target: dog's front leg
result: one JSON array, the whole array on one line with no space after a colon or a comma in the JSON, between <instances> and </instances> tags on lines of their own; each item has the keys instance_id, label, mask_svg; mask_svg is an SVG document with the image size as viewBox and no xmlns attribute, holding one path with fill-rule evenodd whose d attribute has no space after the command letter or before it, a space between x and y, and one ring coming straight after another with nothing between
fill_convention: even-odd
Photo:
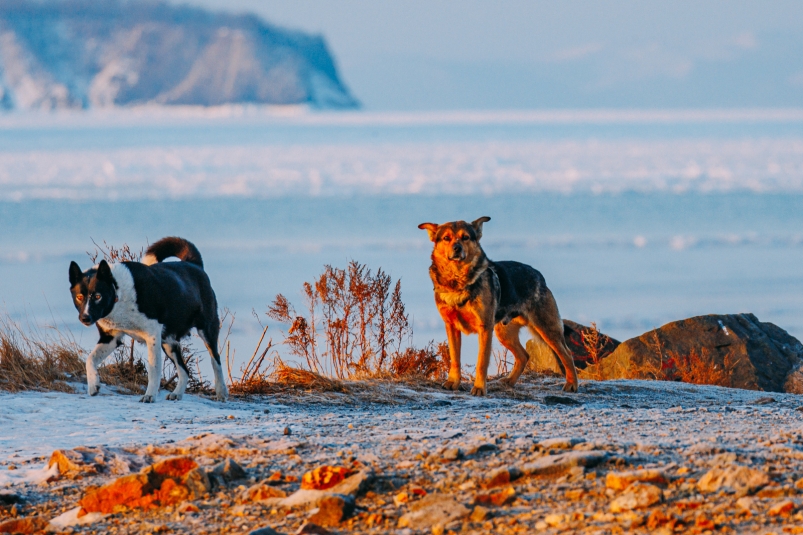
<instances>
[{"instance_id":1,"label":"dog's front leg","mask_svg":"<svg viewBox=\"0 0 803 535\"><path fill-rule=\"evenodd\" d=\"M149 333L145 340L148 348L148 384L145 395L140 400L140 402L147 403L152 403L156 401L160 385L162 370L161 330Z\"/></svg>"},{"instance_id":2,"label":"dog's front leg","mask_svg":"<svg viewBox=\"0 0 803 535\"><path fill-rule=\"evenodd\" d=\"M113 335L102 330L98 327L100 334L100 339L95 347L87 358L86 362L87 384L87 391L90 396L95 396L99 393L100 383L98 373L98 367L112 352L119 344L121 334Z\"/></svg>"},{"instance_id":3,"label":"dog's front leg","mask_svg":"<svg viewBox=\"0 0 803 535\"><path fill-rule=\"evenodd\" d=\"M444 389L451 390L459 390L461 381L461 346L462 340L460 331L447 320L445 323L450 355L450 370L446 382L442 385Z\"/></svg>"},{"instance_id":4,"label":"dog's front leg","mask_svg":"<svg viewBox=\"0 0 803 535\"><path fill-rule=\"evenodd\" d=\"M476 376L474 386L471 391L471 395L478 396L485 396L487 391L486 383L491 352L492 350L493 331L490 329L483 329L478 332L479 342L479 350L476 369Z\"/></svg>"}]
</instances>

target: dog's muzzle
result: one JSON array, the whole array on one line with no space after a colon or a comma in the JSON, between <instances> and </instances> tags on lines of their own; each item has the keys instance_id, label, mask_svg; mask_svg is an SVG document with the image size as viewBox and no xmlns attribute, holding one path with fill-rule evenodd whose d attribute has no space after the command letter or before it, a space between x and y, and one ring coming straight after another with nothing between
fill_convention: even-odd
<instances>
[{"instance_id":1,"label":"dog's muzzle","mask_svg":"<svg viewBox=\"0 0 803 535\"><path fill-rule=\"evenodd\" d=\"M92 325L94 322L89 314L85 314L83 313L79 315L79 321L85 325L88 326Z\"/></svg>"},{"instance_id":2,"label":"dog's muzzle","mask_svg":"<svg viewBox=\"0 0 803 535\"><path fill-rule=\"evenodd\" d=\"M449 257L450 260L461 260L465 259L465 251L463 247L459 244L455 244L452 248L452 253Z\"/></svg>"}]
</instances>

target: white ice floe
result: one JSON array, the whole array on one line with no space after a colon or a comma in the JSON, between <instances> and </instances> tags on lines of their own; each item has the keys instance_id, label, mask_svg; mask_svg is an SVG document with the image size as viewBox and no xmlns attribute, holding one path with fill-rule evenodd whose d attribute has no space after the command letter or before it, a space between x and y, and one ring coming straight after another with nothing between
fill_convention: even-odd
<instances>
[{"instance_id":1,"label":"white ice floe","mask_svg":"<svg viewBox=\"0 0 803 535\"><path fill-rule=\"evenodd\" d=\"M361 141L338 144L303 143L290 145L273 144L123 147L103 149L0 151L0 200L49 199L141 199L145 198L254 197L425 194L488 194L553 192L586 193L716 191L803 192L803 139L778 139L552 140L368 143Z\"/></svg>"}]
</instances>

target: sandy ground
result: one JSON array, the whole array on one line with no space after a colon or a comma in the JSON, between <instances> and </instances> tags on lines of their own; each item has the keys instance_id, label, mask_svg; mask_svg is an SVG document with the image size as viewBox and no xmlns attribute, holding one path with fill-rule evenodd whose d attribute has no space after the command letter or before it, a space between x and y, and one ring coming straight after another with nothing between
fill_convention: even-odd
<instances>
[{"instance_id":1,"label":"sandy ground","mask_svg":"<svg viewBox=\"0 0 803 535\"><path fill-rule=\"evenodd\" d=\"M532 378L513 392L496 385L485 399L433 389L414 390L400 385L383 385L377 397L394 403L365 403L340 394L309 395L218 403L192 395L181 401L141 405L131 396L108 394L94 398L73 394L31 392L0 395L0 490L26 500L12 508L0 505L0 519L36 517L51 519L73 508L90 487L114 480L110 473L72 479L55 477L44 466L52 451L80 446L117 448L148 462L188 452L204 467L231 457L247 470L245 479L222 484L187 510L174 505L145 511L121 511L84 526L62 527L55 531L119 532L242 533L269 526L281 533L294 533L320 508L309 502L290 507L276 497L261 501L243 498L245 490L278 473L269 484L288 496L297 491L303 474L321 466L345 466L356 472L370 473L370 484L353 493L357 508L342 521L325 528L332 532L440 533L444 531L487 532L673 532L803 533L803 433L803 401L798 396L662 382L630 381L584 382L578 395L563 395L558 378ZM752 472L741 474L708 474L714 470L732 471L742 465ZM434 517L433 508L451 513ZM547 470L537 468L545 462L555 466Z\"/></svg>"}]
</instances>

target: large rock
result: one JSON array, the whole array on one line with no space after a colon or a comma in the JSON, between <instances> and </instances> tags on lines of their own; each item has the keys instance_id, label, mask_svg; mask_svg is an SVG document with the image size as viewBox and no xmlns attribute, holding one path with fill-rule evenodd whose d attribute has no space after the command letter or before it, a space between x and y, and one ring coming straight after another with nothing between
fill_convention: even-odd
<instances>
[{"instance_id":1,"label":"large rock","mask_svg":"<svg viewBox=\"0 0 803 535\"><path fill-rule=\"evenodd\" d=\"M584 369L596 359L601 360L608 356L616 349L620 342L590 327L568 320L563 320L564 326L564 338L574 358L575 366L580 370ZM550 372L563 374L562 366L552 350L540 337L535 336L526 343L526 349L530 357L528 367L537 372ZM593 355L589 353L587 345L584 340L593 340L593 336L597 338L597 354Z\"/></svg>"},{"instance_id":2,"label":"large rock","mask_svg":"<svg viewBox=\"0 0 803 535\"><path fill-rule=\"evenodd\" d=\"M598 365L589 367L580 374L583 378L684 380L752 390L803 393L803 344L774 324L761 322L752 314L698 316L671 323L624 342Z\"/></svg>"}]
</instances>

